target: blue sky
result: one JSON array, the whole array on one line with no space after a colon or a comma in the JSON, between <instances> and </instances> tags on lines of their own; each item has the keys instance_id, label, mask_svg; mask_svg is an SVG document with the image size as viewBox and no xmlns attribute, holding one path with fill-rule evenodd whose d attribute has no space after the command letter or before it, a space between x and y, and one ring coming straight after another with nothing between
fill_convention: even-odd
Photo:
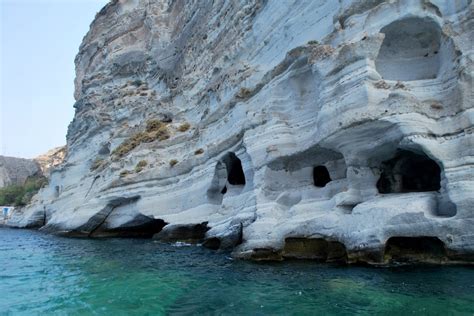
<instances>
[{"instance_id":1,"label":"blue sky","mask_svg":"<svg viewBox=\"0 0 474 316\"><path fill-rule=\"evenodd\" d=\"M0 155L32 158L52 148L66 143L65 137L68 125L73 118L74 90L74 59L82 39L86 34L95 15L109 0L0 0Z\"/></svg>"}]
</instances>

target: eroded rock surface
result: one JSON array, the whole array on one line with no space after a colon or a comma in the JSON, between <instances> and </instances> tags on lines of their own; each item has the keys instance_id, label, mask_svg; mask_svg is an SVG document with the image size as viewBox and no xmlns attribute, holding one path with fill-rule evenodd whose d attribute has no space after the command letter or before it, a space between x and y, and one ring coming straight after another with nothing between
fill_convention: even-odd
<instances>
[{"instance_id":1,"label":"eroded rock surface","mask_svg":"<svg viewBox=\"0 0 474 316\"><path fill-rule=\"evenodd\" d=\"M232 248L234 257L278 260L289 257L381 264L396 260L411 261L418 247L434 250L417 259L443 262L472 262L474 250L474 209L473 10L471 0L457 1L320 1L310 0L174 1L114 0L96 16L76 58L76 115L68 130L68 155L65 163L52 173L49 187L41 191L41 197L23 213L23 221L45 213L45 230L53 232L85 232L89 234L111 235L121 227L142 226L144 219L161 221L173 227L188 227L207 222L205 237L210 248ZM133 205L110 215L117 201L133 201Z\"/></svg>"},{"instance_id":2,"label":"eroded rock surface","mask_svg":"<svg viewBox=\"0 0 474 316\"><path fill-rule=\"evenodd\" d=\"M51 170L56 167L63 163L67 152L66 146L61 146L52 149L45 153L39 156L34 159L40 166L42 172L45 176L49 177L50 171Z\"/></svg>"}]
</instances>

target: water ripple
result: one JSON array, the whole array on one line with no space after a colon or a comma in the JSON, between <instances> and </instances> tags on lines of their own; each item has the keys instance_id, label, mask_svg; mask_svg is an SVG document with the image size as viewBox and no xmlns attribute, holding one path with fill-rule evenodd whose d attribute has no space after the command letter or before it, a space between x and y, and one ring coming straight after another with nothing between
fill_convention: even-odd
<instances>
[{"instance_id":1,"label":"water ripple","mask_svg":"<svg viewBox=\"0 0 474 316\"><path fill-rule=\"evenodd\" d=\"M464 267L410 267L394 269L379 269L355 267L343 267L296 261L279 263L259 264L232 259L226 254L215 253L204 248L182 244L168 245L147 240L116 239L100 240L60 238L32 231L0 229L0 314L121 315L199 315L369 315L378 314L472 315L474 311L474 269Z\"/></svg>"}]
</instances>

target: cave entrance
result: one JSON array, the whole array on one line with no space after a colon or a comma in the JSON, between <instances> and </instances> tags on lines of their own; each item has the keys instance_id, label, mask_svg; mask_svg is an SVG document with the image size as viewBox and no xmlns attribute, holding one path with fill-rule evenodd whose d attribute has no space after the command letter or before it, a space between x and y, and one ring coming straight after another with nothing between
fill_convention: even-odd
<instances>
[{"instance_id":1,"label":"cave entrance","mask_svg":"<svg viewBox=\"0 0 474 316\"><path fill-rule=\"evenodd\" d=\"M436 78L439 70L441 61L440 54L440 49L441 29L435 22L429 19L417 18L408 18L396 21L382 28L380 32L386 34L375 63L376 69L383 79L407 81Z\"/></svg>"},{"instance_id":2,"label":"cave entrance","mask_svg":"<svg viewBox=\"0 0 474 316\"><path fill-rule=\"evenodd\" d=\"M316 187L325 187L327 183L331 181L330 175L328 169L324 166L317 166L313 168L313 182Z\"/></svg>"},{"instance_id":3,"label":"cave entrance","mask_svg":"<svg viewBox=\"0 0 474 316\"><path fill-rule=\"evenodd\" d=\"M423 236L419 237L392 237L388 239L385 246L384 257L385 261L392 262L407 263L414 262L439 263L439 262L447 259L446 249L444 244L438 237L430 237Z\"/></svg>"},{"instance_id":4,"label":"cave entrance","mask_svg":"<svg viewBox=\"0 0 474 316\"><path fill-rule=\"evenodd\" d=\"M377 183L377 188L380 193L395 193L416 192L437 191L440 189L441 169L437 163L424 154L417 154L406 150L402 150L397 153L395 157L382 163L381 171L382 171L380 178Z\"/></svg>"},{"instance_id":5,"label":"cave entrance","mask_svg":"<svg viewBox=\"0 0 474 316\"><path fill-rule=\"evenodd\" d=\"M230 152L223 157L222 160L226 166L227 172L227 180L229 184L234 185L245 185L246 181L245 182L245 177L242 166L241 161L233 152Z\"/></svg>"},{"instance_id":6,"label":"cave entrance","mask_svg":"<svg viewBox=\"0 0 474 316\"><path fill-rule=\"evenodd\" d=\"M347 262L347 253L345 245L337 241L329 241L323 238L285 238L285 244L282 255L286 258L315 260L325 262Z\"/></svg>"},{"instance_id":7,"label":"cave entrance","mask_svg":"<svg viewBox=\"0 0 474 316\"><path fill-rule=\"evenodd\" d=\"M232 151L226 154L217 162L213 179L210 187L207 192L207 195L210 201L214 203L221 203L224 195L236 189L241 189L246 185L246 180L241 161Z\"/></svg>"}]
</instances>

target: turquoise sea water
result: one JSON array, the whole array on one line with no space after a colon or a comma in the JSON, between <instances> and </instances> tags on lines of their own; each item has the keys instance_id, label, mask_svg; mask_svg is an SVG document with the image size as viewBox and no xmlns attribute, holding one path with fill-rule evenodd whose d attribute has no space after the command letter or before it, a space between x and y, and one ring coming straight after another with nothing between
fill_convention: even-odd
<instances>
[{"instance_id":1,"label":"turquoise sea water","mask_svg":"<svg viewBox=\"0 0 474 316\"><path fill-rule=\"evenodd\" d=\"M180 247L156 243L151 240L115 239L101 240L60 238L32 231L0 228L0 315L90 315L310 315L474 315L474 269L466 267L429 267L386 269L358 267L345 267L297 261L261 264L231 259L228 255L216 253L198 246Z\"/></svg>"}]
</instances>

